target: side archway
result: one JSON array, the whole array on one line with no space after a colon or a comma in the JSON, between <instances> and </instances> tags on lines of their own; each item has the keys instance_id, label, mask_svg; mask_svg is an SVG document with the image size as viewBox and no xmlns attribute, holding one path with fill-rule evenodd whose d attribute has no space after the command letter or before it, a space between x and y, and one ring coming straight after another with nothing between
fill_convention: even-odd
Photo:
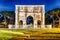
<instances>
[{"instance_id":1,"label":"side archway","mask_svg":"<svg viewBox=\"0 0 60 40\"><path fill-rule=\"evenodd\" d=\"M20 28L23 27L23 22L24 21L20 20L19 25Z\"/></svg>"},{"instance_id":2,"label":"side archway","mask_svg":"<svg viewBox=\"0 0 60 40\"><path fill-rule=\"evenodd\" d=\"M40 27L41 29L41 21L39 19L37 22L37 27Z\"/></svg>"}]
</instances>

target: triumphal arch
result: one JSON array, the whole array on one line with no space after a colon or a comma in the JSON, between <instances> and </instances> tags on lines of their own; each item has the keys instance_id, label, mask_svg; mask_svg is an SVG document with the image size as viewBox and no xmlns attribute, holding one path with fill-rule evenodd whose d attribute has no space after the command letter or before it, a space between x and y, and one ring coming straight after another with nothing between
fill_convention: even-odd
<instances>
[{"instance_id":1,"label":"triumphal arch","mask_svg":"<svg viewBox=\"0 0 60 40\"><path fill-rule=\"evenodd\" d=\"M15 14L15 28L18 29L30 29L28 28L35 29L39 29L37 28L41 29L39 28L45 28L45 12L44 5L16 5Z\"/></svg>"}]
</instances>

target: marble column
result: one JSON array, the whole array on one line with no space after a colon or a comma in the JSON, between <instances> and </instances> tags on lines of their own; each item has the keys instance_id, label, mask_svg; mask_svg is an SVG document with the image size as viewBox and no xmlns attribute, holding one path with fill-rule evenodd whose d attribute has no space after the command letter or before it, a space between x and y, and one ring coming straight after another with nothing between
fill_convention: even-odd
<instances>
[{"instance_id":1,"label":"marble column","mask_svg":"<svg viewBox=\"0 0 60 40\"><path fill-rule=\"evenodd\" d=\"M23 20L23 29L26 29L27 25L26 27L26 20Z\"/></svg>"},{"instance_id":2,"label":"marble column","mask_svg":"<svg viewBox=\"0 0 60 40\"><path fill-rule=\"evenodd\" d=\"M15 29L18 29L19 27L19 22L18 17L19 19L18 15L19 17L18 10L18 6L16 4L15 16Z\"/></svg>"},{"instance_id":3,"label":"marble column","mask_svg":"<svg viewBox=\"0 0 60 40\"><path fill-rule=\"evenodd\" d=\"M37 29L37 22L38 21L34 20L34 29Z\"/></svg>"},{"instance_id":4,"label":"marble column","mask_svg":"<svg viewBox=\"0 0 60 40\"><path fill-rule=\"evenodd\" d=\"M41 28L45 28L45 10L44 5L42 5L43 9L42 7L42 11L41 18L42 16L41 21Z\"/></svg>"}]
</instances>

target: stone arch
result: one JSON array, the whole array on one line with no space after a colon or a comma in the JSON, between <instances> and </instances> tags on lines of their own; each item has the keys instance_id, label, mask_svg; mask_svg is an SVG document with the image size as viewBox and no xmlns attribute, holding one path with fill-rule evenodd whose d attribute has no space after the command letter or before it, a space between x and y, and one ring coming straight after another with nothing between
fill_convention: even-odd
<instances>
[{"instance_id":1,"label":"stone arch","mask_svg":"<svg viewBox=\"0 0 60 40\"><path fill-rule=\"evenodd\" d=\"M19 22L19 27L23 27L23 21L21 19Z\"/></svg>"},{"instance_id":2,"label":"stone arch","mask_svg":"<svg viewBox=\"0 0 60 40\"><path fill-rule=\"evenodd\" d=\"M39 19L37 22L37 27L41 27L41 21Z\"/></svg>"},{"instance_id":3,"label":"stone arch","mask_svg":"<svg viewBox=\"0 0 60 40\"><path fill-rule=\"evenodd\" d=\"M24 29L27 28L27 24L26 24L27 19L29 16L32 16L33 21L32 22L34 29L37 28L37 21L38 21L38 25L40 25L40 22L38 20L40 20L41 21L41 24L42 25L41 28L45 28L45 21L44 21L45 19L44 19L44 13L46 12L44 11L44 5L16 5L16 10L15 10L15 13L16 13L15 27L16 29L19 28L20 23L21 25L23 25ZM42 12L28 12L29 10L31 10L31 9L27 9L31 7L33 11L34 11L35 8L34 7L40 7L38 9L36 8L37 11L39 9L40 11L41 9L39 9L40 8L42 7ZM19 9L19 7L21 8L21 7L24 8L24 10L23 9ZM39 15L41 15L41 17L35 17ZM23 13L23 17L20 14ZM25 12L27 10L27 12ZM37 13L39 14L37 15ZM39 18L41 18L41 20ZM27 8L26 7L27 7ZM25 9L26 8L26 9ZM22 11L21 10L22 10ZM21 21L22 20L22 21Z\"/></svg>"},{"instance_id":4,"label":"stone arch","mask_svg":"<svg viewBox=\"0 0 60 40\"><path fill-rule=\"evenodd\" d=\"M26 24L31 24L29 23L33 24L34 22L32 21L34 21L32 16L28 16L26 20Z\"/></svg>"},{"instance_id":5,"label":"stone arch","mask_svg":"<svg viewBox=\"0 0 60 40\"><path fill-rule=\"evenodd\" d=\"M32 16L28 16L26 20L26 25L27 23L28 28L30 28L34 27L34 21Z\"/></svg>"}]
</instances>

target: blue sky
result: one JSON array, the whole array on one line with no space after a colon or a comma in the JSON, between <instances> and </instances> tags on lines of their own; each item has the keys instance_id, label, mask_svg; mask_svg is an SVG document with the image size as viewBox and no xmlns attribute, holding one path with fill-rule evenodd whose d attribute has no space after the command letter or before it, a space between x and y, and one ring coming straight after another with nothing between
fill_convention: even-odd
<instances>
[{"instance_id":1,"label":"blue sky","mask_svg":"<svg viewBox=\"0 0 60 40\"><path fill-rule=\"evenodd\" d=\"M60 0L0 0L0 11L6 10L10 11L14 11L15 9L15 5L19 4L22 5L45 5L45 10L46 12L53 9L54 8L60 8Z\"/></svg>"}]
</instances>

